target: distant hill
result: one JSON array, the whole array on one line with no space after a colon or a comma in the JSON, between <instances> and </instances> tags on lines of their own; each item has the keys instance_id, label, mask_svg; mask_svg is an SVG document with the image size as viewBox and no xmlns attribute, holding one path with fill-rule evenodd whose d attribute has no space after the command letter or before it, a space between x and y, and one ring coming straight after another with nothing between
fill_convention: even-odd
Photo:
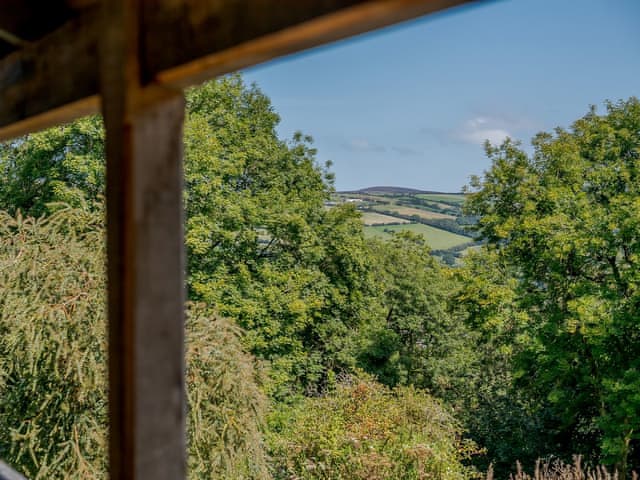
<instances>
[{"instance_id":1,"label":"distant hill","mask_svg":"<svg viewBox=\"0 0 640 480\"><path fill-rule=\"evenodd\" d=\"M328 208L343 203L352 203L362 214L365 236L389 240L396 233L407 231L422 235L432 250L432 254L451 266L461 262L468 249L477 247L478 243L472 227L478 219L463 214L463 204L465 200L465 193L449 193L391 186L375 186L357 190L338 192L332 196L332 201L326 203Z\"/></svg>"},{"instance_id":2,"label":"distant hill","mask_svg":"<svg viewBox=\"0 0 640 480\"><path fill-rule=\"evenodd\" d=\"M337 193L348 194L348 193L357 194L429 194L459 194L459 192L443 192L427 190L423 190L404 187L388 186L374 186L356 190L342 191Z\"/></svg>"}]
</instances>

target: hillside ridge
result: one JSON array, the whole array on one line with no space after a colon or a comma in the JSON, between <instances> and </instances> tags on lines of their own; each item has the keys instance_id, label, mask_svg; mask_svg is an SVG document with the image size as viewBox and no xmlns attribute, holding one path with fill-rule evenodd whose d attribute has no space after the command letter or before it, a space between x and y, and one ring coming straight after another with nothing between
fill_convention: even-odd
<instances>
[{"instance_id":1,"label":"hillside ridge","mask_svg":"<svg viewBox=\"0 0 640 480\"><path fill-rule=\"evenodd\" d=\"M431 190L423 190L406 187L388 186L373 186L355 190L343 190L336 193L347 194L351 193L356 194L379 193L402 194L436 194L459 195L463 194L460 192L447 192Z\"/></svg>"}]
</instances>

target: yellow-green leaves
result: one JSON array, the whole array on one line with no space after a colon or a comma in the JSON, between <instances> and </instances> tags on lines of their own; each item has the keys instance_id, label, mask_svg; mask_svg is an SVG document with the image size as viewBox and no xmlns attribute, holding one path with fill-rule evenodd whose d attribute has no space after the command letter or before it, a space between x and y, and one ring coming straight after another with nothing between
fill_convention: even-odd
<instances>
[{"instance_id":1,"label":"yellow-green leaves","mask_svg":"<svg viewBox=\"0 0 640 480\"><path fill-rule=\"evenodd\" d=\"M628 457L637 445L637 432L640 427L640 400L630 393L623 401L621 392L630 392L640 366L640 325L638 318L640 266L640 102L636 97L616 103L607 103L607 112L600 116L594 108L569 129L540 134L533 140L534 152L531 157L510 142L486 150L493 163L484 178L475 178L468 208L480 217L479 230L511 270L510 274L516 282L514 306L530 318L523 331L530 341L517 357L518 382L538 403L570 452L587 452L626 470Z\"/></svg>"}]
</instances>

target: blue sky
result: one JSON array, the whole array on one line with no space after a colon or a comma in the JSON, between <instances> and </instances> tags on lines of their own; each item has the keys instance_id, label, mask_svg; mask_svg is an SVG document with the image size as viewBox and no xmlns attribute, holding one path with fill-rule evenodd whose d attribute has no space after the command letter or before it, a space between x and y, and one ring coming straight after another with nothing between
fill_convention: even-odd
<instances>
[{"instance_id":1,"label":"blue sky","mask_svg":"<svg viewBox=\"0 0 640 480\"><path fill-rule=\"evenodd\" d=\"M640 95L640 0L501 0L449 11L327 46L246 70L245 80L257 83L270 98L282 119L279 132L284 138L299 130L314 137L319 161L333 160L338 191L377 185L392 185L444 191L459 191L471 174L479 174L489 166L481 146L485 138L497 143L507 135L528 144L535 132L568 125L587 111L589 105Z\"/></svg>"}]
</instances>

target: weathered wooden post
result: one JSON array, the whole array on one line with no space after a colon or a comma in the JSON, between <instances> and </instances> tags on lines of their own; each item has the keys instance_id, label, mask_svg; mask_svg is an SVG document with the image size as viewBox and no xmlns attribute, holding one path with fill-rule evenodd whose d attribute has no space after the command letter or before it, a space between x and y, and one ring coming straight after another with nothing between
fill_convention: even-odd
<instances>
[{"instance_id":1,"label":"weathered wooden post","mask_svg":"<svg viewBox=\"0 0 640 480\"><path fill-rule=\"evenodd\" d=\"M110 457L110 478L114 480L178 480L186 478L185 400L184 385L184 261L182 175L182 127L184 115L183 93L163 87L141 87L137 7L130 0L104 1L103 8L103 28L100 40L100 84L103 112L106 128L108 261Z\"/></svg>"}]
</instances>

